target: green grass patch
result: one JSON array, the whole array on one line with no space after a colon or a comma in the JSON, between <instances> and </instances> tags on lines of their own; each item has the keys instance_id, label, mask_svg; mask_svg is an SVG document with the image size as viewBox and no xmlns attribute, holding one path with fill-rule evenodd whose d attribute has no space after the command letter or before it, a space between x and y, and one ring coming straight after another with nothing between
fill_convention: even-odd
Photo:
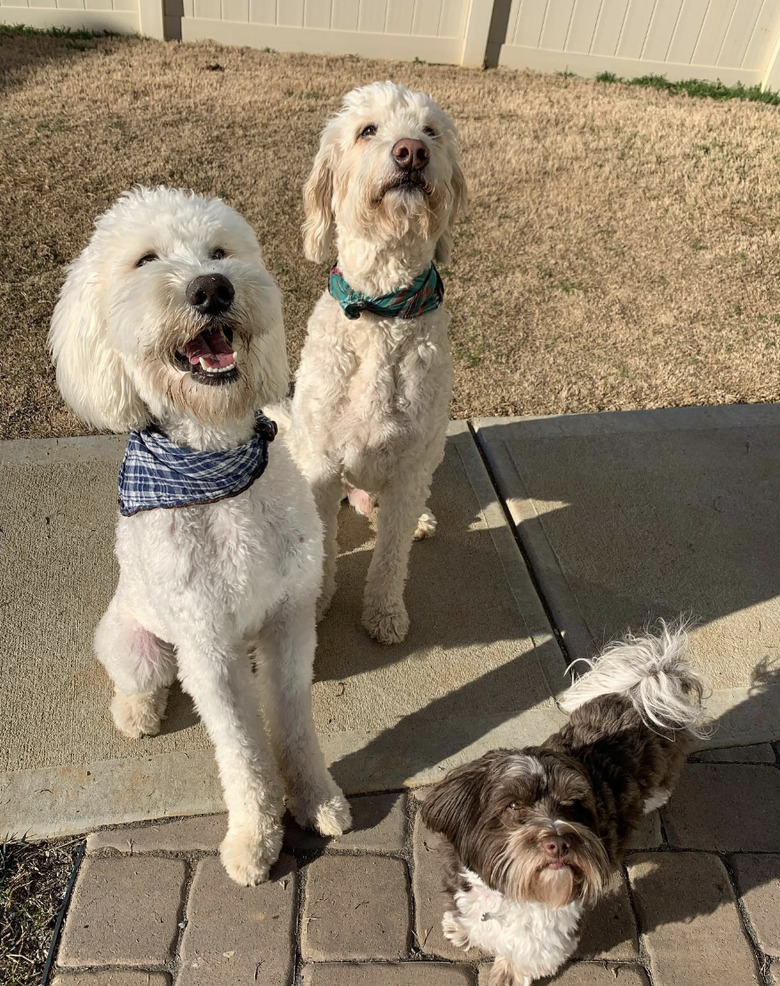
<instances>
[{"instance_id":1,"label":"green grass patch","mask_svg":"<svg viewBox=\"0 0 780 986\"><path fill-rule=\"evenodd\" d=\"M627 79L610 72L604 72L596 75L596 81L607 83L620 83L633 86L641 86L669 92L674 95L684 94L698 98L711 98L717 100L728 100L735 99L765 103L772 105L780 105L780 93L768 89L764 90L759 85L745 86L741 83L728 86L719 81L713 81L698 79L691 79L679 81L671 81L660 75L653 74Z\"/></svg>"},{"instance_id":2,"label":"green grass patch","mask_svg":"<svg viewBox=\"0 0 780 986\"><path fill-rule=\"evenodd\" d=\"M7 35L18 35L47 36L69 40L89 40L97 38L120 36L114 32L104 31L92 31L84 29L77 29L66 27L36 28L20 24L14 25L0 24L0 36Z\"/></svg>"}]
</instances>

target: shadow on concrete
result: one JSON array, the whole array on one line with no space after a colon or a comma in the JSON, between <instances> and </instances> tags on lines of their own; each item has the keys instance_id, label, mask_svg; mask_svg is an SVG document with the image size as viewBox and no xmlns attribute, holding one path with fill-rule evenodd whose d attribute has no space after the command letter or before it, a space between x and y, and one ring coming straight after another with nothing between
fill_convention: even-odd
<instances>
[{"instance_id":1,"label":"shadow on concrete","mask_svg":"<svg viewBox=\"0 0 780 986\"><path fill-rule=\"evenodd\" d=\"M697 665L709 672L717 689L750 686L751 670L765 657L780 660L780 576L774 532L780 529L780 441L780 404L705 408L690 408L478 422L477 439L488 460L502 497L508 501L522 546L572 658L592 653L607 639L653 620L687 614L699 624L692 649Z\"/></svg>"}]
</instances>

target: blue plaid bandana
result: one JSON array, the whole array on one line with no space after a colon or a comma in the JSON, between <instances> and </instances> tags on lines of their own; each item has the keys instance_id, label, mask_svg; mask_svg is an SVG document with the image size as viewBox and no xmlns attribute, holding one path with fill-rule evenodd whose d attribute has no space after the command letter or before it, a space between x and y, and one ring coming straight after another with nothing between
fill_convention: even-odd
<instances>
[{"instance_id":1,"label":"blue plaid bandana","mask_svg":"<svg viewBox=\"0 0 780 986\"><path fill-rule=\"evenodd\" d=\"M375 296L367 296L353 290L344 279L337 267L332 268L329 278L329 292L339 304L348 319L358 319L364 310L381 316L412 319L441 306L444 294L443 282L435 266L431 264L429 268L421 273L410 285L385 295Z\"/></svg>"},{"instance_id":2,"label":"blue plaid bandana","mask_svg":"<svg viewBox=\"0 0 780 986\"><path fill-rule=\"evenodd\" d=\"M159 508L170 508L209 503L237 495L249 487L264 471L268 462L268 446L275 436L278 428L274 422L257 412L254 436L248 443L234 448L216 451L199 451L175 445L163 433L152 427L136 432L131 432L119 473L119 508L122 516L131 516L141 511Z\"/></svg>"}]
</instances>

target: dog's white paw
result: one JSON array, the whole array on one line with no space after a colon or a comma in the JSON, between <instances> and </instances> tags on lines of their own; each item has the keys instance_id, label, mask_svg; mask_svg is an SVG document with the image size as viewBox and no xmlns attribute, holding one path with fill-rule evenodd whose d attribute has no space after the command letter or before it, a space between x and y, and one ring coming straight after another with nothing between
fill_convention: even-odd
<instances>
[{"instance_id":1,"label":"dog's white paw","mask_svg":"<svg viewBox=\"0 0 780 986\"><path fill-rule=\"evenodd\" d=\"M336 785L332 784L328 793L307 797L291 797L288 806L297 823L303 828L314 830L324 837L337 837L350 829L352 825L351 813L348 801Z\"/></svg>"},{"instance_id":2,"label":"dog's white paw","mask_svg":"<svg viewBox=\"0 0 780 986\"><path fill-rule=\"evenodd\" d=\"M432 538L435 535L437 527L437 519L431 512L425 512L419 517L417 527L413 536L414 540L419 540Z\"/></svg>"},{"instance_id":3,"label":"dog's white paw","mask_svg":"<svg viewBox=\"0 0 780 986\"><path fill-rule=\"evenodd\" d=\"M118 731L128 737L136 739L146 736L154 736L160 732L161 722L164 718L168 695L168 688L161 688L151 692L128 694L116 692L110 707L114 723Z\"/></svg>"},{"instance_id":4,"label":"dog's white paw","mask_svg":"<svg viewBox=\"0 0 780 986\"><path fill-rule=\"evenodd\" d=\"M457 947L468 950L470 946L469 936L453 911L449 911L444 913L442 921L442 929L445 938Z\"/></svg>"},{"instance_id":5,"label":"dog's white paw","mask_svg":"<svg viewBox=\"0 0 780 986\"><path fill-rule=\"evenodd\" d=\"M384 644L395 644L404 640L409 630L409 619L404 603L401 601L395 604L376 605L369 603L364 604L363 619L363 624L373 638Z\"/></svg>"},{"instance_id":6,"label":"dog's white paw","mask_svg":"<svg viewBox=\"0 0 780 986\"><path fill-rule=\"evenodd\" d=\"M246 886L254 886L267 880L270 869L278 858L282 844L282 826L278 823L269 824L265 833L261 835L255 832L240 829L227 834L220 846L220 856L224 867L229 877L237 883Z\"/></svg>"},{"instance_id":7,"label":"dog's white paw","mask_svg":"<svg viewBox=\"0 0 780 986\"><path fill-rule=\"evenodd\" d=\"M506 957L500 956L495 959L488 977L488 986L532 986L534 976L526 975L523 971L519 970Z\"/></svg>"},{"instance_id":8,"label":"dog's white paw","mask_svg":"<svg viewBox=\"0 0 780 986\"><path fill-rule=\"evenodd\" d=\"M318 807L314 821L314 826L319 834L326 837L336 837L349 830L353 824L349 805L342 793L336 794Z\"/></svg>"}]
</instances>

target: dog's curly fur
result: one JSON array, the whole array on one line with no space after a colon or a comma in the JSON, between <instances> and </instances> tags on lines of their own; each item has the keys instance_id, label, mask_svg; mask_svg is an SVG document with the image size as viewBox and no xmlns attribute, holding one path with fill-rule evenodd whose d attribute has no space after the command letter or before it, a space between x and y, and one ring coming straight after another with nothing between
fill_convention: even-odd
<instances>
[{"instance_id":1,"label":"dog's curly fur","mask_svg":"<svg viewBox=\"0 0 780 986\"><path fill-rule=\"evenodd\" d=\"M334 836L350 826L349 806L327 771L313 728L310 693L315 643L315 604L321 583L322 529L308 485L280 438L270 446L268 467L260 479L238 496L209 504L144 511L118 520L115 547L121 570L117 591L95 634L96 652L116 687L111 709L117 729L131 737L158 733L169 688L176 675L192 697L214 743L228 812L228 831L220 851L229 876L247 885L265 879L282 843L283 790L260 713L260 699L291 809L300 824ZM247 441L253 432L255 410L283 397L288 377L279 290L263 264L260 249L249 225L222 201L166 188L127 191L97 222L91 241L70 268L53 316L50 338L60 389L72 408L94 427L119 432L155 424L175 443L197 449L225 449ZM202 333L217 328L231 339L237 364L221 381L209 380L181 359L181 351ZM205 314L186 299L195 278L216 274L229 280L235 293L228 309L217 316ZM258 676L252 676L250 651L257 655Z\"/></svg>"},{"instance_id":2,"label":"dog's curly fur","mask_svg":"<svg viewBox=\"0 0 780 986\"><path fill-rule=\"evenodd\" d=\"M338 509L346 483L360 509L370 510L378 500L378 534L365 588L363 622L373 637L386 644L403 640L409 627L403 596L411 540L434 533L435 518L423 512L434 471L443 454L452 382L452 368L447 335L448 316L442 308L410 320L365 313L350 321L328 292L323 293L310 319L293 398L290 443L297 461L310 481L325 529L325 566L320 611L325 612L335 589ZM334 239L340 271L353 289L374 297L409 285L435 259L445 263L449 257L453 224L466 196L455 126L429 96L385 81L359 88L346 95L341 111L326 126L304 193L304 245L307 258L320 262L329 256ZM413 182L400 183L399 168L393 157L394 144L403 138L422 142L430 157Z\"/></svg>"}]
</instances>

